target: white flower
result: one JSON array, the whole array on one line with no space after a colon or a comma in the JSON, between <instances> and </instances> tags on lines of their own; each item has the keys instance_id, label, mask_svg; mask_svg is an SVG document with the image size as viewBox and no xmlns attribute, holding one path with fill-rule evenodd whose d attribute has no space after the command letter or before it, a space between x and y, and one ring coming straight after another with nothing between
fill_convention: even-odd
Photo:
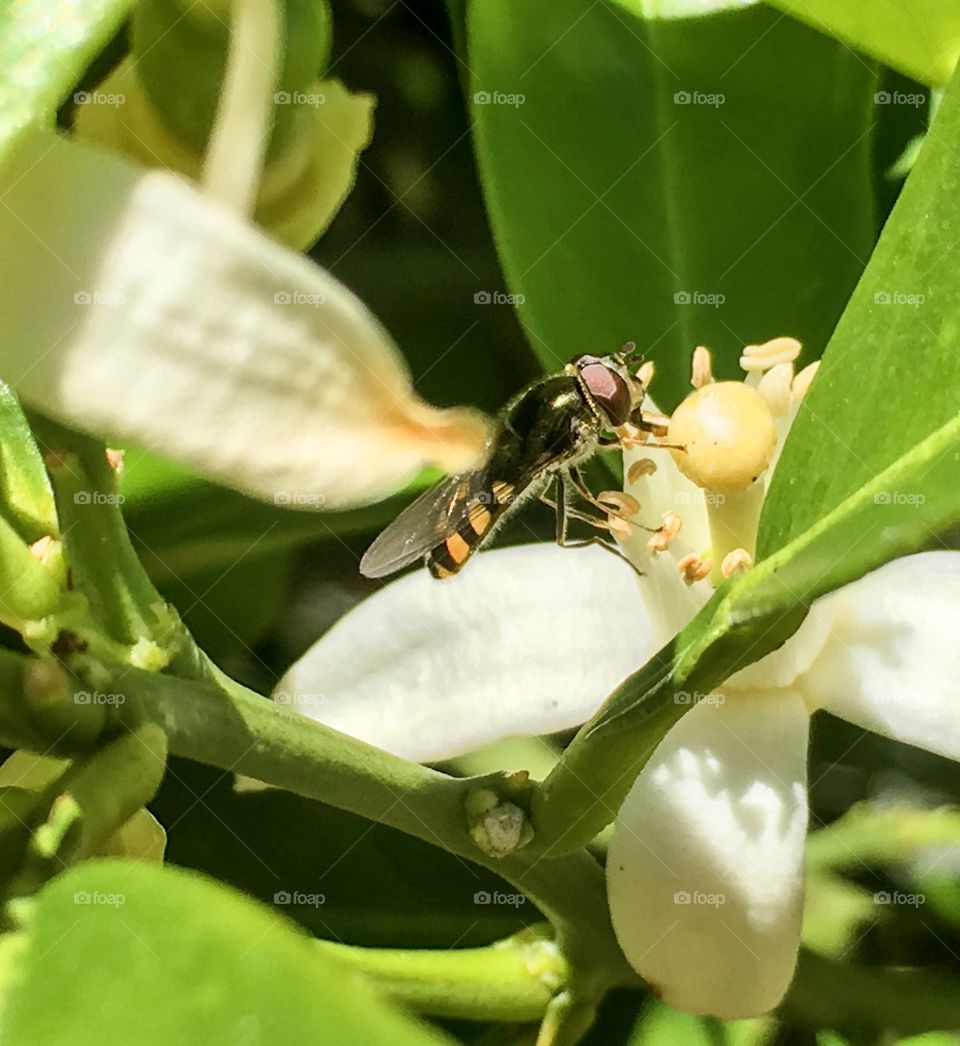
<instances>
[{"instance_id":1,"label":"white flower","mask_svg":"<svg viewBox=\"0 0 960 1046\"><path fill-rule=\"evenodd\" d=\"M38 129L23 132L0 166L0 249L8 261L0 287L0 374L28 404L74 428L138 444L247 493L282 505L343 508L376 500L399 488L427 464L454 471L472 466L486 443L486 425L470 411L434 409L415 395L405 363L387 333L359 300L333 276L267 236L247 218L253 209L286 242L307 243L329 222L352 183L357 154L369 138L372 103L332 83L324 86L328 103L302 121L302 134L262 173L278 48L264 45L265 60L246 46L233 46L231 60L246 64L227 83L207 158L185 158L167 141L132 80L118 96L130 100L123 112L80 120L100 145ZM151 170L104 146L139 143L144 156L202 178L202 187L166 170ZM252 3L236 21L253 31L277 6Z\"/></svg>"},{"instance_id":2,"label":"white flower","mask_svg":"<svg viewBox=\"0 0 960 1046\"><path fill-rule=\"evenodd\" d=\"M670 439L682 432L689 453L676 458L708 491L681 474L669 454L641 446L625 455L629 494L641 506L633 518L660 529L654 537L633 527L622 543L645 576L638 582L630 570L598 549L572 552L541 544L481 554L462 574L439 585L422 570L388 586L347 615L290 670L278 689L307 714L361 739L418 760L436 760L512 734L552 732L586 720L616 683L641 665L690 620L712 591L709 578L748 566L764 487L811 371L792 375L799 344L789 338L746 350L747 383L713 385L705 350L695 355L695 393L672 417ZM692 706L662 740L619 811L608 855L608 889L614 928L629 962L667 1002L680 1008L728 1019L765 1012L778 1004L792 977L801 930L803 853L807 824L806 750L810 715L821 707L869 730L960 759L960 652L953 613L960 596L960 554L931 551L895 561L815 603L800 629L783 647L733 676L716 693L677 695ZM759 444L737 449L745 431L760 432ZM703 423L705 454L696 453L697 418Z\"/></svg>"}]
</instances>

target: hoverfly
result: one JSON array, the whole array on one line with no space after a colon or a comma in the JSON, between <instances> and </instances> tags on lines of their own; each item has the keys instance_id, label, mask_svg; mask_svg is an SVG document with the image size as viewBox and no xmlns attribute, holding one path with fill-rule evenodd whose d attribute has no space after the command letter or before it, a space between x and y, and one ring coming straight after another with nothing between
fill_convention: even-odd
<instances>
[{"instance_id":1,"label":"hoverfly","mask_svg":"<svg viewBox=\"0 0 960 1046\"><path fill-rule=\"evenodd\" d=\"M607 530L607 523L569 507L566 500L573 492L606 514L611 508L600 503L585 485L578 467L599 449L625 446L617 430L628 423L646 432L661 431L641 414L645 386L629 368L637 348L630 342L618 353L606 356L580 355L571 360L561 373L536 380L509 401L498 419L485 462L474 471L446 478L415 500L376 539L361 559L360 572L368 578L384 577L423 557L432 577L442 579L459 573L473 553L488 545L501 525L531 499L539 498L556 510L556 542L567 547L567 519L575 517ZM597 543L619 555L615 545L596 537L576 545ZM554 501L545 496L552 483Z\"/></svg>"}]
</instances>

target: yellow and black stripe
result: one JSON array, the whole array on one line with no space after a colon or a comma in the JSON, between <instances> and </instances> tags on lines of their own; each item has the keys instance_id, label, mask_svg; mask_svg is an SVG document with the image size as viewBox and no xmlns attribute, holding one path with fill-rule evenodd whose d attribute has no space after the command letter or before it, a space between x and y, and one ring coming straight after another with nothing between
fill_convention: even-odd
<instances>
[{"instance_id":1,"label":"yellow and black stripe","mask_svg":"<svg viewBox=\"0 0 960 1046\"><path fill-rule=\"evenodd\" d=\"M426 564L433 578L441 579L453 576L461 570L471 556L482 544L513 498L515 489L513 485L504 481L494 481L489 489L476 491L470 494L466 517L457 529L451 533L426 555Z\"/></svg>"}]
</instances>

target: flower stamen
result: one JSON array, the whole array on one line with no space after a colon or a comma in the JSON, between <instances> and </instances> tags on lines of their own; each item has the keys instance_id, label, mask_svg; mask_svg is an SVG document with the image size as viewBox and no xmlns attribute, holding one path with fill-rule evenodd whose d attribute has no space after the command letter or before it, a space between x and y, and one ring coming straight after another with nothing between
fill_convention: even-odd
<instances>
[{"instance_id":1,"label":"flower stamen","mask_svg":"<svg viewBox=\"0 0 960 1046\"><path fill-rule=\"evenodd\" d=\"M739 362L741 368L748 373L768 370L781 363L793 363L798 357L802 349L802 345L797 339L786 336L780 336L759 345L750 345L745 347Z\"/></svg>"},{"instance_id":2,"label":"flower stamen","mask_svg":"<svg viewBox=\"0 0 960 1046\"><path fill-rule=\"evenodd\" d=\"M729 578L737 574L746 572L753 564L753 556L745 548L738 548L732 550L725 555L721 564L721 572L724 578Z\"/></svg>"},{"instance_id":3,"label":"flower stamen","mask_svg":"<svg viewBox=\"0 0 960 1046\"><path fill-rule=\"evenodd\" d=\"M684 582L689 585L707 578L713 569L711 562L703 559L695 553L690 553L678 561L677 566Z\"/></svg>"},{"instance_id":4,"label":"flower stamen","mask_svg":"<svg viewBox=\"0 0 960 1046\"><path fill-rule=\"evenodd\" d=\"M693 352L691 371L691 383L694 388L698 389L706 385L713 383L714 379L712 371L712 360L710 351L704 346L698 346Z\"/></svg>"}]
</instances>

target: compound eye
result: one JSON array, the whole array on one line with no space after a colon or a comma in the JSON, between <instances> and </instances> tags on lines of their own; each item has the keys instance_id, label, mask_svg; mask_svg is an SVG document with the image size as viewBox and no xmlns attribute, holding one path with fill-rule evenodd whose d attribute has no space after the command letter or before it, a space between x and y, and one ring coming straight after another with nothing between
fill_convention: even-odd
<instances>
[{"instance_id":1,"label":"compound eye","mask_svg":"<svg viewBox=\"0 0 960 1046\"><path fill-rule=\"evenodd\" d=\"M626 423L629 418L632 404L630 390L624 378L618 373L602 363L590 361L579 365L579 374L584 386L595 403L604 411L613 427L618 427Z\"/></svg>"}]
</instances>

